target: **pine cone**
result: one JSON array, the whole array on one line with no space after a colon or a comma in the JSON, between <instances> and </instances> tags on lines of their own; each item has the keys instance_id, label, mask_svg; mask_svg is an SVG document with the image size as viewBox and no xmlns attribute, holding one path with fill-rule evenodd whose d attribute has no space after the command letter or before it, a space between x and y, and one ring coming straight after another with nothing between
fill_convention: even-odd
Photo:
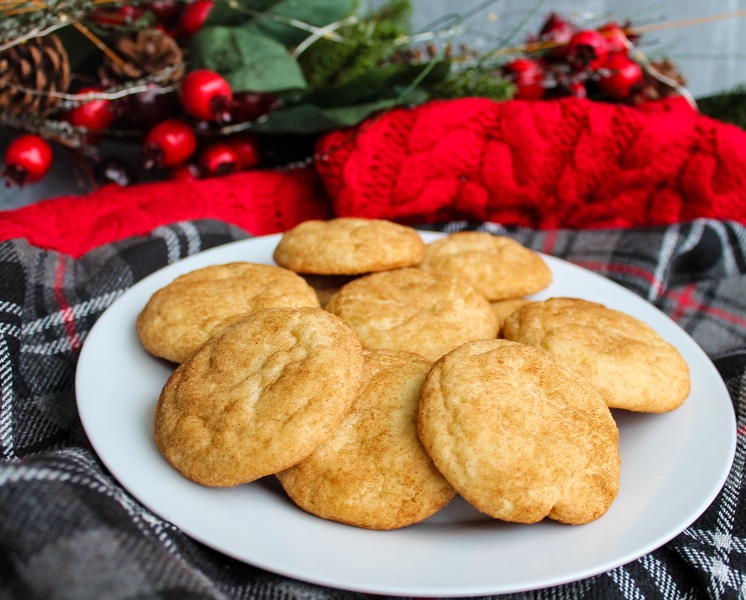
<instances>
[{"instance_id":1,"label":"pine cone","mask_svg":"<svg viewBox=\"0 0 746 600\"><path fill-rule=\"evenodd\" d=\"M13 46L0 55L0 109L13 116L23 113L33 113L46 118L59 104L62 99L52 94L66 92L70 82L70 66L67 52L58 37L52 33L45 36L31 38L24 42Z\"/></svg>"},{"instance_id":2,"label":"pine cone","mask_svg":"<svg viewBox=\"0 0 746 600\"><path fill-rule=\"evenodd\" d=\"M105 85L113 85L142 78L159 73L168 67L174 67L173 71L163 83L175 82L181 79L184 71L183 54L177 42L167 34L155 29L145 29L132 34L123 35L116 40L112 49L124 62L120 65L107 56L99 69L99 77Z\"/></svg>"},{"instance_id":3,"label":"pine cone","mask_svg":"<svg viewBox=\"0 0 746 600\"><path fill-rule=\"evenodd\" d=\"M686 86L687 82L685 78L678 70L673 62L667 58L656 61L651 61L649 70L646 70L643 83L639 88L632 96L630 100L632 104L640 104L649 101L655 101L664 98L679 95L679 88Z\"/></svg>"}]
</instances>

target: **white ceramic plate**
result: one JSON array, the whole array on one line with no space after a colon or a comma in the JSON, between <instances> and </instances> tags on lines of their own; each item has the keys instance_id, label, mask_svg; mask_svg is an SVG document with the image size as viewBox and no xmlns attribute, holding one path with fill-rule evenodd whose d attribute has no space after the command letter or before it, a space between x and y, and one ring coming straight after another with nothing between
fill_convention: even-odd
<instances>
[{"instance_id":1,"label":"white ceramic plate","mask_svg":"<svg viewBox=\"0 0 746 600\"><path fill-rule=\"evenodd\" d=\"M359 529L312 517L292 504L272 477L230 489L209 489L188 481L166 463L154 446L151 419L160 390L172 370L169 365L148 355L141 347L135 333L134 320L153 292L182 273L210 264L241 260L270 263L279 236L266 236L229 244L198 254L156 272L124 293L98 320L84 344L77 369L77 402L83 425L97 453L119 482L146 506L204 544L250 564L297 579L354 591L394 595L441 597L488 595L536 589L589 577L631 561L663 545L693 522L712 502L724 483L735 453L735 417L725 384L704 352L681 328L650 304L613 282L566 262L546 256L556 282L536 297L569 296L586 298L626 312L646 322L677 347L690 366L692 382L691 396L679 410L659 415L616 412L621 438L622 478L619 496L605 516L585 526L567 526L548 521L533 525L508 524L485 517L459 499L423 523L393 531L378 532ZM439 234L422 233L428 242Z\"/></svg>"}]
</instances>

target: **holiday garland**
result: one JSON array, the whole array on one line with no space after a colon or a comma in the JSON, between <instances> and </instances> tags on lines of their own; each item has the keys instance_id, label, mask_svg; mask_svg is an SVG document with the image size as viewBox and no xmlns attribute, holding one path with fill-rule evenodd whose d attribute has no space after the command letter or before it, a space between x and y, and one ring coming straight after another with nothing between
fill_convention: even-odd
<instances>
[{"instance_id":1,"label":"holiday garland","mask_svg":"<svg viewBox=\"0 0 746 600\"><path fill-rule=\"evenodd\" d=\"M684 78L670 61L651 62L636 48L639 32L630 24L604 23L594 28L580 26L557 14L549 14L538 32L517 46L503 45L480 53L452 44L456 27L416 34L409 27L411 7L407 0L392 0L373 12L363 13L356 0L160 0L139 3L99 0L54 0L33 3L0 0L0 126L20 132L4 154L6 183L24 185L42 179L52 159L49 141L69 148L81 160L101 164L100 145L108 139L123 139L139 145L143 165L173 179L199 178L306 159L312 144L302 143L326 132L354 126L374 115L399 106L421 104L432 99L487 97L500 102L513 97L534 100L575 96L634 105L672 95L687 95ZM104 180L127 184L132 180L121 169L105 170ZM284 144L298 153L279 151Z\"/></svg>"}]
</instances>

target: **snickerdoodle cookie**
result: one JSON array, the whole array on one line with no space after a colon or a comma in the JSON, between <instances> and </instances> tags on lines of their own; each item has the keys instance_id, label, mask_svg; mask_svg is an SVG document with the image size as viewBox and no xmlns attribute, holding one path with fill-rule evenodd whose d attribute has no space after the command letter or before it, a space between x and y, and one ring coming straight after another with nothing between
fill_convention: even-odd
<instances>
[{"instance_id":1,"label":"snickerdoodle cookie","mask_svg":"<svg viewBox=\"0 0 746 600\"><path fill-rule=\"evenodd\" d=\"M176 363L182 362L212 335L246 314L259 309L274 307L320 307L316 293L298 274L278 266L244 262L234 262L197 269L180 276L154 293L137 317L136 330L141 343L149 353Z\"/></svg>"},{"instance_id":2,"label":"snickerdoodle cookie","mask_svg":"<svg viewBox=\"0 0 746 600\"><path fill-rule=\"evenodd\" d=\"M368 529L389 530L417 523L432 515L450 502L456 493L439 472L419 441L417 433L417 419L420 391L432 363L417 355L398 351L379 350L365 352L363 383L359 395L346 419L330 438L303 461L277 475L283 487L293 501L303 509L320 517Z\"/></svg>"},{"instance_id":3,"label":"snickerdoodle cookie","mask_svg":"<svg viewBox=\"0 0 746 600\"><path fill-rule=\"evenodd\" d=\"M419 415L419 437L439 470L462 497L483 513L502 520L524 523L538 522L546 517L570 524L587 523L604 515L617 496L620 482L620 460L617 427L609 409L594 386L571 370L563 361L541 350L511 341L496 339L467 343L447 354L433 365L423 386Z\"/></svg>"},{"instance_id":4,"label":"snickerdoodle cookie","mask_svg":"<svg viewBox=\"0 0 746 600\"><path fill-rule=\"evenodd\" d=\"M305 274L300 274L309 285L313 288L317 295L321 307L324 308L334 294L338 291L345 285L357 277L353 275L327 275Z\"/></svg>"},{"instance_id":5,"label":"snickerdoodle cookie","mask_svg":"<svg viewBox=\"0 0 746 600\"><path fill-rule=\"evenodd\" d=\"M548 287L552 281L552 272L540 255L510 238L503 236L497 236L484 232L465 231L455 233L427 244L424 257L420 266L427 270L459 276L466 279L489 300L494 301L521 297L535 293Z\"/></svg>"},{"instance_id":6,"label":"snickerdoodle cookie","mask_svg":"<svg viewBox=\"0 0 746 600\"><path fill-rule=\"evenodd\" d=\"M627 314L590 301L576 298L551 298L545 301L530 303L514 313L505 321L503 334L506 338L543 349L559 357L598 388L609 407L635 411L659 413L675 409L685 401L690 391L690 377L687 363L675 347L663 339L659 333L643 322Z\"/></svg>"},{"instance_id":7,"label":"snickerdoodle cookie","mask_svg":"<svg viewBox=\"0 0 746 600\"><path fill-rule=\"evenodd\" d=\"M491 302L492 309L498 319L499 328L502 333L505 321L513 312L532 301L526 298L515 298L511 299Z\"/></svg>"},{"instance_id":8,"label":"snickerdoodle cookie","mask_svg":"<svg viewBox=\"0 0 746 600\"><path fill-rule=\"evenodd\" d=\"M336 293L326 306L327 310L338 316L354 330L366 349L394 349L414 352L432 361L461 344L471 340L496 337L498 329L497 318L488 301L463 279L444 274L427 271L417 268L403 268L363 276L347 284Z\"/></svg>"},{"instance_id":9,"label":"snickerdoodle cookie","mask_svg":"<svg viewBox=\"0 0 746 600\"><path fill-rule=\"evenodd\" d=\"M319 308L271 308L257 311L214 335L188 359L177 367L163 388L155 412L155 439L157 447L170 464L189 479L207 486L231 486L252 481L287 468L305 458L331 436L347 415L360 389L363 367L363 351L355 334L335 316Z\"/></svg>"},{"instance_id":10,"label":"snickerdoodle cookie","mask_svg":"<svg viewBox=\"0 0 746 600\"><path fill-rule=\"evenodd\" d=\"M423 258L425 245L418 233L412 228L385 220L350 217L340 217L327 221L315 220L305 221L284 233L274 252L274 259L277 264L299 273L330 275L353 275L418 265Z\"/></svg>"}]
</instances>

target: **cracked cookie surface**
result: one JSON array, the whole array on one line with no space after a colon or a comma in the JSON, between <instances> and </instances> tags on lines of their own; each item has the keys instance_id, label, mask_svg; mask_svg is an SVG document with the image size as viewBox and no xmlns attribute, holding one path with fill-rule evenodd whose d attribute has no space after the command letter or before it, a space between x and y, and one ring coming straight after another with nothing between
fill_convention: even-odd
<instances>
[{"instance_id":1,"label":"cracked cookie surface","mask_svg":"<svg viewBox=\"0 0 746 600\"><path fill-rule=\"evenodd\" d=\"M363 384L351 411L332 437L300 463L276 475L287 493L301 508L320 517L368 529L387 530L407 526L424 520L448 504L456 493L437 470L417 437L417 414L421 388L431 365L430 361L412 353L380 350L365 352Z\"/></svg>"},{"instance_id":2,"label":"cracked cookie surface","mask_svg":"<svg viewBox=\"0 0 746 600\"><path fill-rule=\"evenodd\" d=\"M316 293L303 278L291 271L277 266L246 262L234 262L201 268L180 276L154 293L137 317L136 330L140 342L149 353L176 363L182 362L212 335L247 314L256 310L273 307L320 307Z\"/></svg>"},{"instance_id":3,"label":"cracked cookie surface","mask_svg":"<svg viewBox=\"0 0 746 600\"><path fill-rule=\"evenodd\" d=\"M274 259L278 264L299 273L325 275L356 275L418 265L424 256L425 244L415 229L386 220L349 217L341 217L327 221L313 220L304 222L284 233L274 252Z\"/></svg>"},{"instance_id":4,"label":"cracked cookie surface","mask_svg":"<svg viewBox=\"0 0 746 600\"><path fill-rule=\"evenodd\" d=\"M440 471L461 495L478 510L492 517L511 522L534 523L547 517L564 523L581 524L597 519L607 511L618 494L620 479L620 461L617 426L609 410L594 387L555 357L535 348L503 339L474 341L461 346L443 357L433 365L423 386L418 423L420 439Z\"/></svg>"},{"instance_id":5,"label":"cracked cookie surface","mask_svg":"<svg viewBox=\"0 0 746 600\"><path fill-rule=\"evenodd\" d=\"M155 412L155 441L159 450L172 466L193 481L209 486L231 486L245 483L290 467L307 456L329 437L344 419L358 394L362 379L363 350L355 334L338 318L319 308L275 308L258 311L228 327L205 343L195 354L177 367L163 388Z\"/></svg>"},{"instance_id":6,"label":"cracked cookie surface","mask_svg":"<svg viewBox=\"0 0 746 600\"><path fill-rule=\"evenodd\" d=\"M354 280L340 289L326 305L326 309L341 318L357 333L365 349L393 349L413 352L433 361L462 343L476 339L496 338L498 330L498 319L489 302L468 283L458 278L417 268L403 268L364 276Z\"/></svg>"},{"instance_id":7,"label":"cracked cookie surface","mask_svg":"<svg viewBox=\"0 0 746 600\"><path fill-rule=\"evenodd\" d=\"M463 277L490 301L496 301L521 297L535 293L548 287L552 281L552 272L539 254L510 238L503 236L496 236L486 232L466 231L453 233L446 237L433 241L426 246L425 255L420 267L427 270Z\"/></svg>"},{"instance_id":8,"label":"cracked cookie surface","mask_svg":"<svg viewBox=\"0 0 746 600\"><path fill-rule=\"evenodd\" d=\"M608 406L640 412L667 412L680 406L689 395L691 383L688 365L676 348L662 338L656 330L632 316L597 303L577 298L551 298L544 301L531 303L510 315L505 321L503 331L504 337L545 350L560 358L599 389Z\"/></svg>"}]
</instances>

